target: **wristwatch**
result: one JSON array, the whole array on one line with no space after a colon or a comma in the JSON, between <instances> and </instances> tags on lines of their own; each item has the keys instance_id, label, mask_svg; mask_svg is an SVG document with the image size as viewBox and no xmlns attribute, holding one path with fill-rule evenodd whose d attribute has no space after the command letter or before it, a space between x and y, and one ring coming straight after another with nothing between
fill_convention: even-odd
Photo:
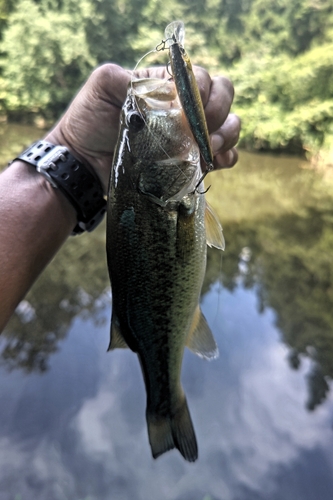
<instances>
[{"instance_id":1,"label":"wristwatch","mask_svg":"<svg viewBox=\"0 0 333 500\"><path fill-rule=\"evenodd\" d=\"M95 229L102 220L106 211L106 201L104 197L101 183L83 164L73 156L65 146L55 145L45 141L41 140L31 145L14 160L20 160L34 166L39 173L44 176L53 187L58 189L64 194L74 207L77 213L77 224L72 233L74 235L80 234L85 231L89 232Z\"/></svg>"}]
</instances>

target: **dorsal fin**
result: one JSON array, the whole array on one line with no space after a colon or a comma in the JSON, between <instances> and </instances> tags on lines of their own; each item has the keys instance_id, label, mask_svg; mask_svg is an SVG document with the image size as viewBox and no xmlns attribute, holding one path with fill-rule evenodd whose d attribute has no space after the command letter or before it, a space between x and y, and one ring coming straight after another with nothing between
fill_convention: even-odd
<instances>
[{"instance_id":1,"label":"dorsal fin","mask_svg":"<svg viewBox=\"0 0 333 500\"><path fill-rule=\"evenodd\" d=\"M207 243L210 247L214 247L223 250L225 249L225 242L222 227L214 211L206 200L205 219L206 239Z\"/></svg>"},{"instance_id":2,"label":"dorsal fin","mask_svg":"<svg viewBox=\"0 0 333 500\"><path fill-rule=\"evenodd\" d=\"M113 312L112 315L111 323L110 338L110 343L108 349L108 351L118 348L128 348L128 346L121 332L118 318L117 317Z\"/></svg>"},{"instance_id":3,"label":"dorsal fin","mask_svg":"<svg viewBox=\"0 0 333 500\"><path fill-rule=\"evenodd\" d=\"M186 341L186 346L193 352L199 356L208 359L212 359L217 358L219 354L217 345L214 338L209 326L198 304L193 319L191 328Z\"/></svg>"}]
</instances>

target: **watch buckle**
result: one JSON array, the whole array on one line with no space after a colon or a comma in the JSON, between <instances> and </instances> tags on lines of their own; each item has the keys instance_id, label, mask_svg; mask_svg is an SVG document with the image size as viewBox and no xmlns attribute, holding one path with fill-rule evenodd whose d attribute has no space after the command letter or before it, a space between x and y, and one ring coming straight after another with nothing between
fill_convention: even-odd
<instances>
[{"instance_id":1,"label":"watch buckle","mask_svg":"<svg viewBox=\"0 0 333 500\"><path fill-rule=\"evenodd\" d=\"M58 186L48 172L48 169L56 170L56 162L60 160L65 161L66 158L63 158L68 151L66 147L62 146L56 146L42 158L37 162L36 170L47 179L50 184L55 188L59 187Z\"/></svg>"}]
</instances>

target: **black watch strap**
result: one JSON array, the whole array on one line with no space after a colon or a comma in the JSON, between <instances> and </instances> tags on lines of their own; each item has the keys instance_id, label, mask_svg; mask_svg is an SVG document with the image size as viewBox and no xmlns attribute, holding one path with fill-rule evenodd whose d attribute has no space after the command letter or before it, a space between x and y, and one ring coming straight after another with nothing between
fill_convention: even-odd
<instances>
[{"instance_id":1,"label":"black watch strap","mask_svg":"<svg viewBox=\"0 0 333 500\"><path fill-rule=\"evenodd\" d=\"M36 170L48 180L54 188L58 188L68 199L74 207L77 213L78 222L72 234L80 234L85 231L92 231L101 221L106 211L106 200L104 199L103 190L100 181L79 161L63 146L54 145L46 141L40 140L33 144L16 158L34 166Z\"/></svg>"}]
</instances>

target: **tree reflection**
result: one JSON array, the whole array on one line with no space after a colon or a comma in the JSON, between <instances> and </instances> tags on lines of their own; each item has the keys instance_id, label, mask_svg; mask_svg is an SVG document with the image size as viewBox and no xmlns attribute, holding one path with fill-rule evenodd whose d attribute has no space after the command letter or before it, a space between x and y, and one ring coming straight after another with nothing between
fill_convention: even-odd
<instances>
[{"instance_id":1,"label":"tree reflection","mask_svg":"<svg viewBox=\"0 0 333 500\"><path fill-rule=\"evenodd\" d=\"M209 267L204 286L205 293L214 281L214 277L222 281L223 286L232 291L239 283L248 288L255 287L259 300L259 308L262 312L268 307L274 309L276 316L276 324L283 336L283 340L290 348L289 362L291 367L296 369L300 367L302 356L310 358L314 363L308 378L309 396L307 406L308 410L313 410L326 399L329 389L328 379L333 379L333 261L332 257L333 231L333 210L320 211L311 207L298 215L294 213L265 221L255 222L255 226L244 221L238 224L224 225L227 236L227 251L223 259L222 269L215 253L209 252ZM250 258L244 260L244 248Z\"/></svg>"},{"instance_id":2,"label":"tree reflection","mask_svg":"<svg viewBox=\"0 0 333 500\"><path fill-rule=\"evenodd\" d=\"M74 318L79 314L86 314L98 321L98 312L106 303L111 304L110 294L108 293L109 285L105 253L105 224L101 225L93 235L83 235L79 237L69 239L53 261L40 277L14 315L3 334L7 341L2 353L2 363L10 369L21 368L28 372L47 370L49 356L56 351L59 341L65 337Z\"/></svg>"},{"instance_id":3,"label":"tree reflection","mask_svg":"<svg viewBox=\"0 0 333 500\"><path fill-rule=\"evenodd\" d=\"M286 343L296 352L310 357L316 365L309 377L309 399L308 408L313 410L318 404L324 400L328 392L326 377L333 378L333 265L332 256L333 229L330 223L333 219L333 210L320 211L310 208L301 215L284 216L273 222L270 229L275 242L279 242L276 248L264 242L262 250L257 258L256 265L260 295L264 306L272 307L277 312L277 325L282 332Z\"/></svg>"}]
</instances>

